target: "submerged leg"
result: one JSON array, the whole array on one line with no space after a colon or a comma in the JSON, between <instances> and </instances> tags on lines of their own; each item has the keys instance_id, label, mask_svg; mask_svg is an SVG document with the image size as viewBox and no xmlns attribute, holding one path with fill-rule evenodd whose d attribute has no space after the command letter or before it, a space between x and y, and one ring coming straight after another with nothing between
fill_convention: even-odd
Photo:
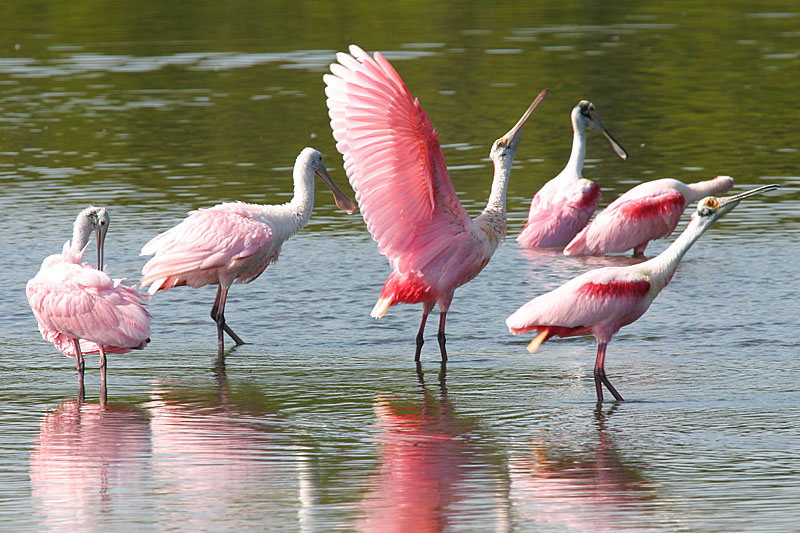
<instances>
[{"instance_id":1,"label":"submerged leg","mask_svg":"<svg viewBox=\"0 0 800 533\"><path fill-rule=\"evenodd\" d=\"M445 327L446 318L447 312L442 310L440 313L438 334L437 335L438 340L441 354L441 358L442 362L446 362L448 358L445 345L446 344Z\"/></svg>"},{"instance_id":2,"label":"submerged leg","mask_svg":"<svg viewBox=\"0 0 800 533\"><path fill-rule=\"evenodd\" d=\"M217 293L211 312L211 316L217 324L218 340L218 346L219 354L224 353L224 339L223 332L227 333L234 341L237 346L244 344L244 341L234 333L232 329L226 324L224 316L224 309L227 297L228 287L224 287L220 283Z\"/></svg>"},{"instance_id":3,"label":"submerged leg","mask_svg":"<svg viewBox=\"0 0 800 533\"><path fill-rule=\"evenodd\" d=\"M617 401L624 401L623 397L620 395L608 379L605 373L604 366L605 350L606 352L607 343L598 342L598 348L595 366L594 369L594 376L598 403L602 403L603 399L602 385L605 385Z\"/></svg>"},{"instance_id":4,"label":"submerged leg","mask_svg":"<svg viewBox=\"0 0 800 533\"><path fill-rule=\"evenodd\" d=\"M422 347L424 343L424 331L428 316L432 310L435 304L434 302L423 302L423 312L420 327L417 334L416 338L416 342L415 361L419 361Z\"/></svg>"}]
</instances>

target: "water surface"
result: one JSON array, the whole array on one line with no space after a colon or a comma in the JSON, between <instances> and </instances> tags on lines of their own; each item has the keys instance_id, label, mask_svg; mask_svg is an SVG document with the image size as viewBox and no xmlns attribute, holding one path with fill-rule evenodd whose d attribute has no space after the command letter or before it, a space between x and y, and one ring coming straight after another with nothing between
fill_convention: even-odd
<instances>
[{"instance_id":1,"label":"water surface","mask_svg":"<svg viewBox=\"0 0 800 533\"><path fill-rule=\"evenodd\" d=\"M797 269L800 247L797 81L800 13L793 4L729 1L711 6L690 2L569 6L540 2L503 7L472 2L457 5L296 2L283 5L138 3L135 10L82 2L5 4L0 73L0 207L5 238L0 246L0 366L5 380L0 392L0 528L18 531L273 529L568 531L636 529L677 531L794 530L800 498ZM552 92L524 131L508 193L509 237L481 275L457 291L448 319L449 363L440 367L432 319L419 368L412 361L420 306L397 306L380 322L368 317L389 269L358 216L341 214L321 187L312 220L259 280L231 289L226 317L248 343L216 358L216 333L208 314L216 288L176 289L153 298L153 339L146 350L110 358L107 401L101 402L97 360L88 358L85 401L79 402L74 363L41 340L23 289L46 256L61 249L77 212L90 203L108 205L112 221L105 252L109 272L138 283L141 245L193 209L231 200L278 204L290 198L292 161L306 144L319 148L338 183L346 182L328 125L321 75L350 42L385 53L426 109L440 134L455 188L471 214L478 214L488 195L491 173L488 149L545 86ZM503 320L521 304L590 268L631 262L624 258L572 258L520 249L515 242L534 192L564 166L570 150L569 110L581 98L590 99L631 157L622 162L599 135L590 135L585 175L601 184L605 205L636 183L666 177L695 181L729 173L742 189L775 181L782 189L741 205L698 241L646 316L618 334L608 349L607 372L628 402L595 406L592 372L596 342L591 338L552 340L531 356L524 348L530 338L509 336ZM655 255L669 244L661 240L647 250Z\"/></svg>"}]
</instances>

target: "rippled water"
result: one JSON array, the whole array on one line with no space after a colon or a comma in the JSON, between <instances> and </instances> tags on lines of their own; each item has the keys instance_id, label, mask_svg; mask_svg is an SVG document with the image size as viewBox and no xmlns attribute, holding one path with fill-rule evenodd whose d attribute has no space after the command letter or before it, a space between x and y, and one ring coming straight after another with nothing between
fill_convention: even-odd
<instances>
[{"instance_id":1,"label":"rippled water","mask_svg":"<svg viewBox=\"0 0 800 533\"><path fill-rule=\"evenodd\" d=\"M454 9L438 5L353 3L351 10L320 2L296 2L281 9L235 2L227 12L208 2L184 9L145 1L134 10L99 9L86 2L22 4L0 7L6 26L0 70L0 207L5 238L0 245L0 371L0 528L11 530L334 530L594 531L623 529L685 531L796 530L800 491L800 364L797 357L800 149L796 107L800 10L785 4L729 1L719 5L677 2L646 8L635 2L577 8L538 2L512 8L467 2ZM112 220L105 253L110 273L138 282L141 245L193 209L229 199L278 204L291 196L290 166L304 145L320 148L336 180L346 183L330 134L321 78L336 52L351 42L385 52L437 125L456 188L468 210L477 215L488 194L491 169L487 149L544 86L552 91L525 131L508 191L509 237L480 276L457 291L448 319L449 363L440 367L432 319L420 367L412 359L420 306L398 306L379 322L368 316L389 269L358 217L337 212L327 191L319 190L312 223L285 245L280 258L258 281L231 289L226 316L248 343L217 359L215 329L208 315L215 288L175 289L152 299L153 339L146 350L110 358L107 400L102 402L96 358L87 359L86 400L79 403L74 365L41 339L24 295L24 284L69 237L75 214L88 203L108 205ZM586 175L602 185L605 205L636 183L665 176L694 181L725 173L735 177L738 190L775 181L782 189L742 204L699 240L644 318L619 332L608 349L607 371L628 402L595 406L592 372L596 342L591 338L552 340L531 356L524 348L529 339L509 335L503 321L517 306L592 267L631 262L626 257L576 258L519 249L513 238L522 227L533 192L563 167L570 149L569 110L580 98L590 98L631 157L621 162L598 135L590 135ZM669 242L656 242L647 251L658 254Z\"/></svg>"}]
</instances>

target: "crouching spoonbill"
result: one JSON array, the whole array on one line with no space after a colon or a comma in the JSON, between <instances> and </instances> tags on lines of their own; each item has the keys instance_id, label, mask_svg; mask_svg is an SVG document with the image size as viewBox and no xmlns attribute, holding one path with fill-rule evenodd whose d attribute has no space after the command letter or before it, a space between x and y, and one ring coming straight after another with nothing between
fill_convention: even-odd
<instances>
[{"instance_id":1,"label":"crouching spoonbill","mask_svg":"<svg viewBox=\"0 0 800 533\"><path fill-rule=\"evenodd\" d=\"M219 287L210 313L217 326L219 356L224 353L223 332L227 333L237 345L245 344L226 322L224 312L228 291L233 282L249 282L255 279L272 263L278 259L280 248L285 241L303 228L310 219L314 202L314 176L318 176L331 189L337 206L349 214L355 212L356 206L333 181L324 164L321 153L307 146L298 155L293 169L294 195L290 202L280 205L264 205L235 202L222 203L212 207L193 211L179 224L149 241L142 249L141 255L154 255L142 268L142 286L150 285L149 294L179 286L200 287L214 283Z\"/></svg>"},{"instance_id":2,"label":"crouching spoonbill","mask_svg":"<svg viewBox=\"0 0 800 533\"><path fill-rule=\"evenodd\" d=\"M446 316L456 288L473 279L487 264L506 232L506 194L511 168L524 124L548 92L542 91L510 131L493 143L490 153L494 166L494 176L487 206L479 216L472 219L461 204L452 185L437 134L425 112L390 63L377 51L373 58L356 45L350 45L350 54L340 53L324 78L333 136L344 159L344 166L368 229L383 255L389 259L393 272L386 281L371 314L375 319L384 316L390 307L400 303L422 304L422 318L416 339L415 361L419 361L427 317L437 303L440 311L438 339L442 361L447 361L445 330Z\"/></svg>"},{"instance_id":3,"label":"crouching spoonbill","mask_svg":"<svg viewBox=\"0 0 800 533\"><path fill-rule=\"evenodd\" d=\"M701 182L686 184L674 179L662 179L643 183L632 188L609 205L565 247L563 254L568 255L600 255L632 249L635 257L642 257L649 241L668 237L678 225L681 216L687 206L694 203L707 196L723 194L731 190L735 181L729 176L718 176L713 179Z\"/></svg>"},{"instance_id":4,"label":"crouching spoonbill","mask_svg":"<svg viewBox=\"0 0 800 533\"><path fill-rule=\"evenodd\" d=\"M99 353L102 385L106 384L106 353L120 354L144 348L149 341L151 317L145 308L146 295L141 295L134 287L122 285L122 280L112 280L108 274L102 271L104 243L110 220L106 208L90 206L82 211L75 220L72 241L65 242L61 254L51 255L43 261L40 271L26 284L26 294L44 339L53 343L57 349L67 356L76 358L80 385L82 390L84 371L84 355ZM97 236L98 269L81 262L93 230Z\"/></svg>"},{"instance_id":5,"label":"crouching spoonbill","mask_svg":"<svg viewBox=\"0 0 800 533\"><path fill-rule=\"evenodd\" d=\"M586 138L585 131L587 127L604 135L620 158L627 159L627 152L614 138L599 118L594 104L586 100L581 100L571 111L573 134L572 152L565 168L555 177L546 183L533 197L525 226L516 239L524 247L563 247L584 227L594 212L601 197L600 187L590 180L583 178L582 173L586 150Z\"/></svg>"},{"instance_id":6,"label":"crouching spoonbill","mask_svg":"<svg viewBox=\"0 0 800 533\"><path fill-rule=\"evenodd\" d=\"M598 403L603 401L602 385L606 386L617 401L624 401L606 376L604 365L607 344L619 329L633 322L642 316L659 293L670 281L682 257L695 241L720 218L737 206L742 199L780 187L773 183L727 198L706 197L697 204L697 208L685 230L665 251L650 260L634 265L622 267L607 267L589 271L565 283L556 289L532 299L508 317L506 323L511 333L517 335L537 329L537 335L528 345L529 352L535 352L541 344L552 337L565 337L594 335L598 344L594 373Z\"/></svg>"}]
</instances>

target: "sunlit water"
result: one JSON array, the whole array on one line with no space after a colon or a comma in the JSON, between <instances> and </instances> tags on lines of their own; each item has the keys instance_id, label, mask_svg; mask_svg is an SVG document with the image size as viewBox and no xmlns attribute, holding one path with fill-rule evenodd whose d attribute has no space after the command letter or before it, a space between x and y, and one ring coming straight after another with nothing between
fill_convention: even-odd
<instances>
[{"instance_id":1,"label":"sunlit water","mask_svg":"<svg viewBox=\"0 0 800 533\"><path fill-rule=\"evenodd\" d=\"M16 26L5 38L0 68L0 202L4 238L0 248L0 366L4 381L0 391L0 528L12 530L382 530L558 531L609 530L796 530L800 495L800 406L797 278L800 164L796 105L800 10L766 5L699 8L696 4L644 9L633 3L596 13L544 4L510 10L467 5L457 14L418 5L352 12L358 23L342 36L343 15L312 1L273 19L267 11L159 13L156 3L137 12L35 12L5 7ZM284 246L279 262L253 283L232 288L225 316L247 343L216 358L216 332L208 314L216 288L171 290L152 299L153 339L145 351L110 357L107 403L102 404L96 358L88 358L85 402L78 401L74 363L41 339L23 291L44 257L61 249L77 211L90 203L108 205L112 220L106 248L108 271L137 283L143 261L138 251L148 239L178 222L188 210L230 199L277 204L291 195L290 167L303 145L317 146L340 185L346 183L327 123L321 74L350 41L386 52L437 126L460 198L474 215L483 207L492 173L487 149L544 86L553 91L526 128L509 189L509 236L480 277L458 290L448 317L449 363L441 368L432 319L419 368L412 361L420 306L397 306L380 322L368 317L389 269L358 216L341 214L321 187L311 224ZM590 135L586 175L602 185L605 205L634 184L666 176L692 181L730 173L739 191L756 184L781 183L782 190L743 203L700 239L645 317L618 333L608 350L607 371L628 402L594 405L594 338L551 340L530 356L523 337L510 336L503 320L522 303L593 267L631 262L626 258L576 258L519 249L513 238L522 226L532 193L564 165L570 148L569 110L581 97L593 100L607 126L631 154L620 161L600 136ZM156 41L142 36L157 21L175 22ZM381 29L389 19L398 27L394 38ZM648 255L664 250L666 241L651 244ZM318 32L305 36L309 16Z\"/></svg>"}]
</instances>

